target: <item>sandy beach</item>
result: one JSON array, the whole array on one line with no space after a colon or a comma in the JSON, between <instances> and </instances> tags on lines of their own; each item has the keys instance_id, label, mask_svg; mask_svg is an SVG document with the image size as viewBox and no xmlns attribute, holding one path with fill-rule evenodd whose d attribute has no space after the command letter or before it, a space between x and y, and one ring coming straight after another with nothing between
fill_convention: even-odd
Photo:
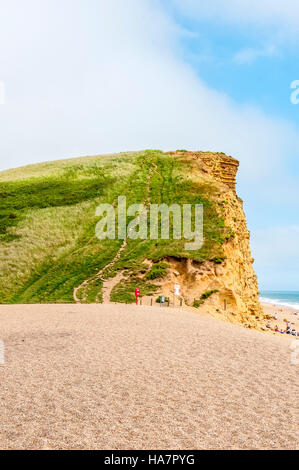
<instances>
[{"instance_id":1,"label":"sandy beach","mask_svg":"<svg viewBox=\"0 0 299 470\"><path fill-rule=\"evenodd\" d=\"M1 392L1 416L0 449L270 449L293 449L298 445L298 366L291 363L290 338L270 335L181 310L119 305L28 305L24 306L0 306L0 335L5 344L5 363L0 368Z\"/></svg>"},{"instance_id":2,"label":"sandy beach","mask_svg":"<svg viewBox=\"0 0 299 470\"><path fill-rule=\"evenodd\" d=\"M280 330L286 330L286 321L290 322L292 328L299 332L299 311L291 308L273 304L267 303L262 303L263 308L265 313L270 316L269 320L271 327L271 331L274 332L276 324ZM277 319L273 317L277 313ZM276 335L282 335L279 333L273 333Z\"/></svg>"}]
</instances>

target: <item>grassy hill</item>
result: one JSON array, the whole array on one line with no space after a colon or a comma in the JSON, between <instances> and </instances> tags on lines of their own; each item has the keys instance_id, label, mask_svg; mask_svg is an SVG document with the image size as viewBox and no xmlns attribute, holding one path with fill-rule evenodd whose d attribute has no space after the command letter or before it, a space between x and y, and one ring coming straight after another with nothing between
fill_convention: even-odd
<instances>
[{"instance_id":1,"label":"grassy hill","mask_svg":"<svg viewBox=\"0 0 299 470\"><path fill-rule=\"evenodd\" d=\"M205 212L204 245L200 251L185 252L183 240L129 240L119 259L103 276L113 276L117 271L125 271L127 277L114 289L112 301L135 301L132 293L135 281L141 272L146 272L145 260L152 260L155 264L142 281L143 294L155 292L154 278L164 274L168 267L162 261L168 256L179 258L192 258L199 261L214 260L217 264L223 261L223 243L233 235L231 229L225 226L224 216L214 197L218 187L194 173L190 161L181 154L165 154L159 151L140 152L72 159L29 166L0 173L0 303L31 303L74 302L73 290L85 280L89 280L85 293L79 292L79 296L87 302L101 301L102 280L95 277L96 273L112 261L122 245L122 240L98 240L95 235L95 226L99 219L94 216L98 203L116 203L118 195L126 195L128 205L135 203L203 203Z\"/></svg>"}]
</instances>

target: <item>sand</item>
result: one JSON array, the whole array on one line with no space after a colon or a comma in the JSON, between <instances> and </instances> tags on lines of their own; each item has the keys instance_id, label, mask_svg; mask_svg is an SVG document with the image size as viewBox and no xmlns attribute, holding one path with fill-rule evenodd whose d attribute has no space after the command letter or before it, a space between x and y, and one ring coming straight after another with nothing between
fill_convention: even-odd
<instances>
[{"instance_id":1,"label":"sand","mask_svg":"<svg viewBox=\"0 0 299 470\"><path fill-rule=\"evenodd\" d=\"M271 318L269 321L271 325L271 329L275 331L276 324L279 329L286 330L286 320L290 322L292 328L299 332L299 311L288 307L279 306L267 303L263 303L262 305L265 313L269 315ZM277 320L273 317L276 312L277 314ZM275 333L276 335L280 335L280 333Z\"/></svg>"},{"instance_id":2,"label":"sand","mask_svg":"<svg viewBox=\"0 0 299 470\"><path fill-rule=\"evenodd\" d=\"M292 364L290 344L295 339L251 330L194 313L169 308L110 305L30 305L24 306L0 306L0 338L5 342L5 363L0 368L1 393L0 398L0 449L294 449L298 444L298 365Z\"/></svg>"}]
</instances>

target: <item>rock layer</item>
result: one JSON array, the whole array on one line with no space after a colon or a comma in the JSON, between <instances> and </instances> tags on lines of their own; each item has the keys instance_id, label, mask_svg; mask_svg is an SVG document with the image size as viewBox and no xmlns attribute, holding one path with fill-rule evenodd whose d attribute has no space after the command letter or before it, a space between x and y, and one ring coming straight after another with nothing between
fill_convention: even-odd
<instances>
[{"instance_id":1,"label":"rock layer","mask_svg":"<svg viewBox=\"0 0 299 470\"><path fill-rule=\"evenodd\" d=\"M187 304L192 305L195 299L200 300L202 295L210 291L217 291L204 301L204 305L222 314L231 321L241 323L249 327L257 327L262 326L263 313L258 296L258 282L253 266L253 260L250 248L250 233L247 227L246 219L243 208L243 202L236 194L236 177L239 165L237 160L224 154L199 152L180 152L179 154L193 161L193 167L200 177L215 182L217 187L217 202L219 209L224 213L226 225L232 228L234 235L223 247L225 259L220 265L210 261L204 263L200 263L190 260L167 259L171 267L168 278L163 281L161 287L165 295L171 294L173 282L181 284L184 299Z\"/></svg>"}]
</instances>

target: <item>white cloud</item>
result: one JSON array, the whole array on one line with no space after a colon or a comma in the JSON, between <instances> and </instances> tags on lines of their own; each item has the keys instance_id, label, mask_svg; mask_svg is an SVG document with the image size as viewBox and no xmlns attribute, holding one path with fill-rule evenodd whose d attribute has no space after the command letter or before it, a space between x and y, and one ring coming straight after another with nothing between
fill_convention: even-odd
<instances>
[{"instance_id":1,"label":"white cloud","mask_svg":"<svg viewBox=\"0 0 299 470\"><path fill-rule=\"evenodd\" d=\"M250 65L260 58L271 57L277 55L277 49L274 45L270 45L259 49L255 48L246 48L241 50L235 55L234 60L236 62L240 64L243 64Z\"/></svg>"},{"instance_id":2,"label":"white cloud","mask_svg":"<svg viewBox=\"0 0 299 470\"><path fill-rule=\"evenodd\" d=\"M191 18L193 23L197 20L200 21L206 20L210 21L210 27L217 30L219 26L225 25L233 32L243 37L247 34L258 45L240 52L240 58L242 63L251 63L259 57L271 54L271 47L276 48L276 54L279 50L283 51L285 47L290 47L293 51L297 51L299 40L299 4L298 0L287 0L283 1L271 0L211 0L207 1L189 0L171 0L173 4L181 14ZM263 47L265 43L271 46Z\"/></svg>"},{"instance_id":3,"label":"white cloud","mask_svg":"<svg viewBox=\"0 0 299 470\"><path fill-rule=\"evenodd\" d=\"M6 86L6 105L0 108L0 167L5 168L35 161L72 156L154 147L164 149L186 148L224 151L242 160L241 175L248 180L262 179L269 169L269 154L272 168L278 168L285 149L297 139L295 132L284 121L267 116L258 109L239 106L226 96L207 87L188 66L175 57L174 52L179 33L175 25L161 10L152 8L152 2L133 0L89 1L45 0L42 9L38 0L27 0L26 5L20 0L13 0L9 3L3 2L0 29L2 69ZM15 24L16 32L11 32L11 24Z\"/></svg>"},{"instance_id":4,"label":"white cloud","mask_svg":"<svg viewBox=\"0 0 299 470\"><path fill-rule=\"evenodd\" d=\"M194 17L195 15L199 18L219 18L223 21L227 21L237 23L241 22L246 23L260 24L264 26L266 23L271 24L276 24L280 28L286 29L290 33L290 28L299 31L299 4L297 0L286 0L282 1L268 0L209 0L208 2L195 0L173 0L175 4L184 11Z\"/></svg>"}]
</instances>

